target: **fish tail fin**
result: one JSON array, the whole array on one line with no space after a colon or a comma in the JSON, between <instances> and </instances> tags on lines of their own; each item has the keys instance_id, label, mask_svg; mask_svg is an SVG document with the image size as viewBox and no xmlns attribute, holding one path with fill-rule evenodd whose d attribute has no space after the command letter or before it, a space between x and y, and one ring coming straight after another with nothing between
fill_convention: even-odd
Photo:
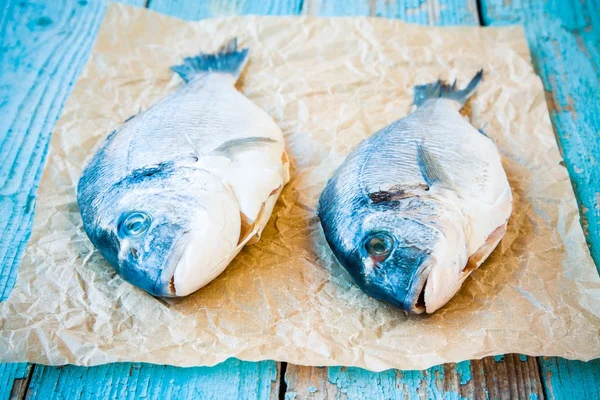
<instances>
[{"instance_id":1,"label":"fish tail fin","mask_svg":"<svg viewBox=\"0 0 600 400\"><path fill-rule=\"evenodd\" d=\"M212 54L202 53L193 57L188 57L184 59L183 64L171 67L171 69L182 77L186 83L198 76L213 73L219 73L232 75L237 80L248 60L249 52L248 48L240 49L237 48L237 38L233 38L216 53Z\"/></svg>"},{"instance_id":2,"label":"fish tail fin","mask_svg":"<svg viewBox=\"0 0 600 400\"><path fill-rule=\"evenodd\" d=\"M420 106L428 100L436 98L445 98L457 101L462 106L472 95L483 78L483 70L480 70L471 80L465 88L461 90L456 88L456 81L452 84L439 80L433 83L415 86L414 91L414 103L416 106Z\"/></svg>"}]
</instances>

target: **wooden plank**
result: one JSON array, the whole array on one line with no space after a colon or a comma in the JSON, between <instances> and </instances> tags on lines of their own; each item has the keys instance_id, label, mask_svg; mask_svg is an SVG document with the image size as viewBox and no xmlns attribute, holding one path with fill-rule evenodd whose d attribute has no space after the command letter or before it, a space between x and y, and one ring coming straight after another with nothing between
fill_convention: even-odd
<instances>
[{"instance_id":1,"label":"wooden plank","mask_svg":"<svg viewBox=\"0 0 600 400\"><path fill-rule=\"evenodd\" d=\"M600 169L597 165L600 161L600 100L598 96L600 89L600 0L580 0L535 2L531 0L518 1L494 0L482 0L482 14L485 25L500 25L516 23L524 24L535 69L543 81L551 117L559 145L569 172L580 207L583 227L594 259L600 271ZM600 398L600 360L585 363L549 357L538 359L547 398Z\"/></svg>"},{"instance_id":2,"label":"wooden plank","mask_svg":"<svg viewBox=\"0 0 600 400\"><path fill-rule=\"evenodd\" d=\"M0 122L0 299L5 299L14 285L16 272L23 248L29 236L34 206L34 198L43 164L51 129L57 119L64 101L70 91L70 86L79 73L85 61L101 19L104 4L67 5L64 1L50 7L43 1L22 2L10 1L0 3L0 34L4 39L3 60L0 64L0 74L2 81L0 88L1 109Z\"/></svg>"},{"instance_id":3,"label":"wooden plank","mask_svg":"<svg viewBox=\"0 0 600 400\"><path fill-rule=\"evenodd\" d=\"M72 85L86 61L104 12L106 2L98 0L62 1L49 2L42 0L0 2L0 36L4 38L0 67L0 183L0 301L7 298L14 285L22 252L30 234L37 187L45 159L50 133L71 90ZM145 0L129 0L134 4L143 4Z\"/></svg>"},{"instance_id":4,"label":"wooden plank","mask_svg":"<svg viewBox=\"0 0 600 400\"><path fill-rule=\"evenodd\" d=\"M479 21L476 0L370 0L340 0L336 1L324 0L305 0L303 8L303 14L326 16L373 16L402 19L407 22L430 25L478 25Z\"/></svg>"},{"instance_id":5,"label":"wooden plank","mask_svg":"<svg viewBox=\"0 0 600 400\"><path fill-rule=\"evenodd\" d=\"M538 359L541 369L541 373L544 385L546 397L549 399L562 399L566 398L579 399L600 399L600 359L595 360L588 362L573 361L552 357L541 357Z\"/></svg>"},{"instance_id":6,"label":"wooden plank","mask_svg":"<svg viewBox=\"0 0 600 400\"><path fill-rule=\"evenodd\" d=\"M23 398L26 390L31 367L31 365L26 363L11 363L9 364L0 364L0 399L18 399Z\"/></svg>"},{"instance_id":7,"label":"wooden plank","mask_svg":"<svg viewBox=\"0 0 600 400\"><path fill-rule=\"evenodd\" d=\"M485 398L502 399L523 398L530 399L544 397L535 359L517 355L495 357L488 357L482 360L467 361L459 363L433 367L423 371L406 371L390 370L379 373L374 373L358 368L333 367L327 368L318 368L288 365L285 376L286 386L286 398L300 399L319 399L336 398L359 399L409 399L456 398L481 399Z\"/></svg>"},{"instance_id":8,"label":"wooden plank","mask_svg":"<svg viewBox=\"0 0 600 400\"><path fill-rule=\"evenodd\" d=\"M41 0L0 2L0 35L3 39L0 68L0 301L7 299L15 283L19 264L25 244L29 238L35 204L35 196L45 159L50 133L71 90L71 86L79 74L88 56L105 8L104 1L80 0L76 2L67 0L48 2ZM25 363L12 364L0 364L0 399L12 397L22 398L32 365ZM132 4L143 5L146 0L128 0Z\"/></svg>"},{"instance_id":9,"label":"wooden plank","mask_svg":"<svg viewBox=\"0 0 600 400\"><path fill-rule=\"evenodd\" d=\"M244 362L235 359L231 359L215 367L182 368L136 363L118 363L86 368L73 366L51 367L36 365L31 380L26 396L28 400L43 399L135 399L143 398L148 400L209 398L214 399L278 399L278 391L279 381L276 363L267 361L254 363Z\"/></svg>"},{"instance_id":10,"label":"wooden plank","mask_svg":"<svg viewBox=\"0 0 600 400\"><path fill-rule=\"evenodd\" d=\"M300 13L303 0L262 0L258 1L238 0L220 0L204 1L182 0L150 0L148 4L148 8L162 13L187 20L198 20L213 17L254 14L259 15L296 15Z\"/></svg>"},{"instance_id":11,"label":"wooden plank","mask_svg":"<svg viewBox=\"0 0 600 400\"><path fill-rule=\"evenodd\" d=\"M523 23L529 44L535 69L542 79L555 132L579 202L584 230L596 265L600 267L600 115L600 78L600 0L556 0L543 2L530 0L515 1L499 0L482 0L482 14L486 25L500 25L516 23Z\"/></svg>"}]
</instances>

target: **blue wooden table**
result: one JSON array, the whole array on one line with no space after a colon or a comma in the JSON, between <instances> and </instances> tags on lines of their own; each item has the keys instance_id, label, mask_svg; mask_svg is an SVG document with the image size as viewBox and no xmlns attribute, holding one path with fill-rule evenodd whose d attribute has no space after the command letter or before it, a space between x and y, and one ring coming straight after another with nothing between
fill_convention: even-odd
<instances>
[{"instance_id":1,"label":"blue wooden table","mask_svg":"<svg viewBox=\"0 0 600 400\"><path fill-rule=\"evenodd\" d=\"M278 398L293 399L316 398L386 399L399 398L513 398L600 399L600 360L584 363L549 357L537 358L511 354L433 367L424 371L389 371L373 373L355 368L334 367L328 368L304 367L271 361L252 363L232 359L213 368L183 368L131 363L121 363L89 368L69 366L55 367L27 364L0 364L0 398L121 399L209 398L214 399ZM583 227L596 265L600 262L600 0L250 0L126 0L131 4L189 20L238 14L299 15L368 15L401 19L414 23L438 25L485 25L524 24L536 70L543 80L554 129L579 202ZM6 299L14 285L21 254L30 233L36 190L43 166L50 134L64 103L86 60L101 22L106 5L103 0L0 0L0 299Z\"/></svg>"}]
</instances>

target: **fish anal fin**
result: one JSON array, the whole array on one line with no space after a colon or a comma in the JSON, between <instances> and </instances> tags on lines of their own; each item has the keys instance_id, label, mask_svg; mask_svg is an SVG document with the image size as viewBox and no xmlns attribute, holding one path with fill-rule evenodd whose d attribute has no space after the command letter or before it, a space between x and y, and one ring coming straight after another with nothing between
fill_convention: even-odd
<instances>
[{"instance_id":1,"label":"fish anal fin","mask_svg":"<svg viewBox=\"0 0 600 400\"><path fill-rule=\"evenodd\" d=\"M444 170L433 154L421 143L417 147L418 152L417 157L418 165L424 179L428 186L441 185L452 189L454 186L452 179Z\"/></svg>"}]
</instances>

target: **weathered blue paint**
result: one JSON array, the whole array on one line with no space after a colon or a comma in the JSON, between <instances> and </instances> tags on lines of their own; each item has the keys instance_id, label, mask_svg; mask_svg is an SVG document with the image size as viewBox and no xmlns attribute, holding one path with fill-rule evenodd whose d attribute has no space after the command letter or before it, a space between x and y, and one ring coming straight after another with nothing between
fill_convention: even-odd
<instances>
[{"instance_id":1,"label":"weathered blue paint","mask_svg":"<svg viewBox=\"0 0 600 400\"><path fill-rule=\"evenodd\" d=\"M372 372L358 368L332 367L328 369L328 382L335 386L337 396L349 399L386 399L423 398L460 399L459 393L444 389L444 366L436 366L424 371L407 371L389 370L379 373Z\"/></svg>"},{"instance_id":2,"label":"weathered blue paint","mask_svg":"<svg viewBox=\"0 0 600 400\"><path fill-rule=\"evenodd\" d=\"M27 399L137 399L142 398L150 400L175 399L268 399L272 394L274 386L278 385L276 363L268 361L253 363L231 359L215 367L179 368L175 367L135 363L122 363L91 367L66 366L61 368L36 365L31 380L27 394Z\"/></svg>"},{"instance_id":3,"label":"weathered blue paint","mask_svg":"<svg viewBox=\"0 0 600 400\"><path fill-rule=\"evenodd\" d=\"M482 14L486 25L524 24L535 69L542 79L545 89L552 122L579 204L583 227L595 262L600 271L600 127L600 97L600 53L597 46L600 41L600 0L572 1L558 0L539 1L529 0L507 2L503 0L481 0ZM547 398L600 398L600 359L585 363L555 358L538 358Z\"/></svg>"},{"instance_id":4,"label":"weathered blue paint","mask_svg":"<svg viewBox=\"0 0 600 400\"><path fill-rule=\"evenodd\" d=\"M14 285L22 252L30 234L36 194L46 156L50 134L75 81L86 61L104 13L105 1L95 0L83 5L66 0L54 2L39 0L0 2L0 35L4 38L0 68L0 301L7 298ZM131 4L143 5L145 0L129 0Z\"/></svg>"},{"instance_id":5,"label":"weathered blue paint","mask_svg":"<svg viewBox=\"0 0 600 400\"><path fill-rule=\"evenodd\" d=\"M476 0L436 0L432 1L422 0L375 0L371 1L363 0L344 0L329 1L323 0L321 1L305 1L305 13L323 16L355 16L359 15L401 19L407 22L430 25L479 25Z\"/></svg>"},{"instance_id":6,"label":"weathered blue paint","mask_svg":"<svg viewBox=\"0 0 600 400\"><path fill-rule=\"evenodd\" d=\"M538 360L541 372L545 395L549 399L600 399L600 358L589 362L572 361L554 357L540 357Z\"/></svg>"},{"instance_id":7,"label":"weathered blue paint","mask_svg":"<svg viewBox=\"0 0 600 400\"><path fill-rule=\"evenodd\" d=\"M17 394L18 386L25 387L27 378L31 367L28 363L10 363L8 364L0 364L0 400L7 399L11 396L11 391L15 395Z\"/></svg>"},{"instance_id":8,"label":"weathered blue paint","mask_svg":"<svg viewBox=\"0 0 600 400\"><path fill-rule=\"evenodd\" d=\"M520 1L482 0L482 13L485 24L495 26L518 23L523 23L529 44L535 69L543 81L551 117L559 144L579 203L584 231L596 264L600 268L600 115L600 78L600 53L597 48L600 37L600 0L552 0L544 1L524 0Z\"/></svg>"},{"instance_id":9,"label":"weathered blue paint","mask_svg":"<svg viewBox=\"0 0 600 400\"><path fill-rule=\"evenodd\" d=\"M497 356L493 356L495 362L503 362L505 358L505 355L495 355Z\"/></svg>"},{"instance_id":10,"label":"weathered blue paint","mask_svg":"<svg viewBox=\"0 0 600 400\"><path fill-rule=\"evenodd\" d=\"M460 382L461 385L465 385L470 382L472 378L471 369L471 365L470 361L463 361L456 364L456 369Z\"/></svg>"},{"instance_id":11,"label":"weathered blue paint","mask_svg":"<svg viewBox=\"0 0 600 400\"><path fill-rule=\"evenodd\" d=\"M171 0L150 0L148 4L148 8L158 12L187 20L197 20L214 17L254 14L259 15L296 15L300 14L302 8L303 0L278 0L258 1L236 0L206 0L204 1L184 0L175 1Z\"/></svg>"},{"instance_id":12,"label":"weathered blue paint","mask_svg":"<svg viewBox=\"0 0 600 400\"><path fill-rule=\"evenodd\" d=\"M526 362L527 360L527 356L522 354L520 354L519 357L522 362Z\"/></svg>"}]
</instances>

